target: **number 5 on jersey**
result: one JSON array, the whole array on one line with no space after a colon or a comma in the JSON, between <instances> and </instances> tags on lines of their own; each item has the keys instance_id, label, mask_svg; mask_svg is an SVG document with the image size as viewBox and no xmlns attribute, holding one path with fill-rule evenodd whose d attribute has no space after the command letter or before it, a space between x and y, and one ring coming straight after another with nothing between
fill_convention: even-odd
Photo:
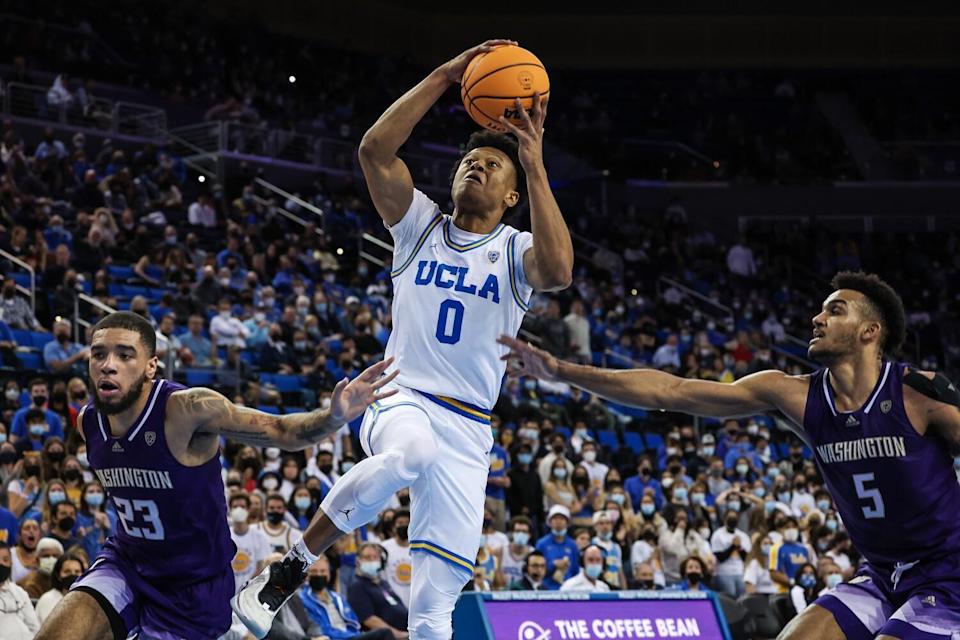
<instances>
[{"instance_id":1,"label":"number 5 on jersey","mask_svg":"<svg viewBox=\"0 0 960 640\"><path fill-rule=\"evenodd\" d=\"M873 472L852 475L858 497L862 500L870 500L873 505L866 505L862 506L862 511L865 518L870 519L885 518L885 509L883 500L878 488L866 488L866 482L875 482L875 476Z\"/></svg>"}]
</instances>

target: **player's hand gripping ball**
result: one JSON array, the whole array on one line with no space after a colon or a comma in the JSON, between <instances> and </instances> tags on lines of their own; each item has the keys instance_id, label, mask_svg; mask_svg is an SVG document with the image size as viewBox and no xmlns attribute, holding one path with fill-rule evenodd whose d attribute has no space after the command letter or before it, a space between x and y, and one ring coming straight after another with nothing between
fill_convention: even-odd
<instances>
[{"instance_id":1,"label":"player's hand gripping ball","mask_svg":"<svg viewBox=\"0 0 960 640\"><path fill-rule=\"evenodd\" d=\"M461 80L461 97L467 112L473 120L483 127L500 132L507 130L498 120L502 116L518 127L525 125L516 104L516 98L520 99L522 107L528 114L532 111L534 94L538 91L543 101L549 100L550 86L548 74L541 61L531 52L517 45L504 44L477 55L468 63Z\"/></svg>"}]
</instances>

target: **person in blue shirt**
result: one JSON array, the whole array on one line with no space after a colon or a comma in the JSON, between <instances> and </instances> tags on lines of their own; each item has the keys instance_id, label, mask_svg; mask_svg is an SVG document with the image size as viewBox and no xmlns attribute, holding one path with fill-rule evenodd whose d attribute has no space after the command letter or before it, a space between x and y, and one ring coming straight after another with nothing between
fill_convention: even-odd
<instances>
[{"instance_id":1,"label":"person in blue shirt","mask_svg":"<svg viewBox=\"0 0 960 640\"><path fill-rule=\"evenodd\" d=\"M630 497L634 512L639 512L640 508L640 503L645 489L648 487L653 488L655 505L658 510L663 506L664 499L660 481L653 477L652 465L648 457L641 457L638 464L638 474L627 478L624 484L624 488Z\"/></svg>"},{"instance_id":2,"label":"person in blue shirt","mask_svg":"<svg viewBox=\"0 0 960 640\"><path fill-rule=\"evenodd\" d=\"M26 412L25 419L27 435L22 438L18 438L15 446L20 451L41 451L44 447L45 442L49 439L55 437L50 435L50 428L45 416L44 412L39 409L31 407Z\"/></svg>"},{"instance_id":3,"label":"person in blue shirt","mask_svg":"<svg viewBox=\"0 0 960 640\"><path fill-rule=\"evenodd\" d=\"M193 361L190 366L197 368L208 368L217 364L214 344L202 334L204 320L201 315L195 314L188 319L188 333L177 336L182 346L188 349L193 354Z\"/></svg>"},{"instance_id":4,"label":"person in blue shirt","mask_svg":"<svg viewBox=\"0 0 960 640\"><path fill-rule=\"evenodd\" d=\"M688 556L680 565L681 582L674 586L671 590L692 591L699 591L712 594L713 590L706 586L708 576L706 564L699 556Z\"/></svg>"},{"instance_id":5,"label":"person in blue shirt","mask_svg":"<svg viewBox=\"0 0 960 640\"><path fill-rule=\"evenodd\" d=\"M307 583L302 586L298 593L299 598L310 621L307 631L310 637L322 636L334 640L392 640L394 636L391 629L385 626L366 633L361 631L361 625L355 613L347 600L330 587L334 584L333 572L325 555L321 555L318 559L307 571Z\"/></svg>"},{"instance_id":6,"label":"person in blue shirt","mask_svg":"<svg viewBox=\"0 0 960 640\"><path fill-rule=\"evenodd\" d=\"M727 453L731 447L735 445L740 429L740 423L735 419L729 418L724 423L723 431L718 433L718 440L716 447L715 455L721 459L725 460Z\"/></svg>"},{"instance_id":7,"label":"person in blue shirt","mask_svg":"<svg viewBox=\"0 0 960 640\"><path fill-rule=\"evenodd\" d=\"M89 357L89 349L84 346L70 340L71 324L64 320L59 320L54 323L53 332L55 340L44 344L43 357L46 367L57 374L68 374L82 376L86 375L86 362Z\"/></svg>"},{"instance_id":8,"label":"person in blue shirt","mask_svg":"<svg viewBox=\"0 0 960 640\"><path fill-rule=\"evenodd\" d=\"M506 490L510 485L510 479L508 475L510 467L508 454L498 442L499 426L493 428L494 443L489 454L490 465L486 490L486 508L492 512L494 527L501 532L505 527L506 515Z\"/></svg>"},{"instance_id":9,"label":"person in blue shirt","mask_svg":"<svg viewBox=\"0 0 960 640\"><path fill-rule=\"evenodd\" d=\"M18 525L18 519L12 512L1 506L0 507L0 543L12 547L16 545Z\"/></svg>"},{"instance_id":10,"label":"person in blue shirt","mask_svg":"<svg viewBox=\"0 0 960 640\"><path fill-rule=\"evenodd\" d=\"M544 590L558 590L563 582L579 573L579 550L575 542L567 533L570 516L569 509L562 505L554 505L548 512L547 521L551 531L536 542L536 550L542 553L547 561L547 575L544 581Z\"/></svg>"},{"instance_id":11,"label":"person in blue shirt","mask_svg":"<svg viewBox=\"0 0 960 640\"><path fill-rule=\"evenodd\" d=\"M771 579L778 587L781 593L786 593L792 585L792 581L800 567L810 562L810 553L807 547L799 542L799 531L797 518L790 516L782 521L782 530L783 542L772 549L770 556L770 573Z\"/></svg>"},{"instance_id":12,"label":"person in blue shirt","mask_svg":"<svg viewBox=\"0 0 960 640\"><path fill-rule=\"evenodd\" d=\"M117 517L112 508L112 503L106 504L104 490L98 482L94 481L86 483L82 489L80 504L76 518L76 534L80 541L80 545L86 552L89 558L96 558L108 536L116 530Z\"/></svg>"},{"instance_id":13,"label":"person in blue shirt","mask_svg":"<svg viewBox=\"0 0 960 640\"><path fill-rule=\"evenodd\" d=\"M49 409L48 403L49 397L49 387L47 381L41 378L35 378L30 381L28 388L33 402L32 406L22 408L15 413L12 421L11 436L11 442L15 442L19 439L28 437L28 425L26 419L27 413L32 409L37 409L43 412L48 429L44 433L33 434L40 438L41 444L48 437L54 437L64 438L64 432L61 419L57 413Z\"/></svg>"}]
</instances>

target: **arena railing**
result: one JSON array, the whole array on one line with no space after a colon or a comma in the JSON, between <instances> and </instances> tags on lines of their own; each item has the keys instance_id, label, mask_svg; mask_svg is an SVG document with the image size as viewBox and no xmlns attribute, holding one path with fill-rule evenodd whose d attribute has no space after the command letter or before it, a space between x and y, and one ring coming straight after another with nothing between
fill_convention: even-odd
<instances>
[{"instance_id":1,"label":"arena railing","mask_svg":"<svg viewBox=\"0 0 960 640\"><path fill-rule=\"evenodd\" d=\"M79 343L83 344L80 328L88 329L94 324L84 318L80 312L81 301L107 314L115 312L119 310L110 306L98 299L81 292L77 292L74 302L74 308L73 317L75 340ZM169 377L173 377L175 356L169 346L170 342L167 337L158 331L154 331L158 345L163 345L166 354L165 359L157 364L166 371Z\"/></svg>"},{"instance_id":2,"label":"arena railing","mask_svg":"<svg viewBox=\"0 0 960 640\"><path fill-rule=\"evenodd\" d=\"M666 288L675 288L686 296L695 300L700 304L707 307L713 311L707 313L714 318L719 315L722 319L732 321L735 319L733 309L701 293L666 276L660 276L657 285L657 295L661 298Z\"/></svg>"},{"instance_id":3,"label":"arena railing","mask_svg":"<svg viewBox=\"0 0 960 640\"><path fill-rule=\"evenodd\" d=\"M0 249L0 256L1 256L15 265L27 271L30 279L30 285L29 289L18 284L16 286L17 290L25 294L30 298L31 310L35 316L36 310L36 274L33 267L16 256L4 250Z\"/></svg>"}]
</instances>

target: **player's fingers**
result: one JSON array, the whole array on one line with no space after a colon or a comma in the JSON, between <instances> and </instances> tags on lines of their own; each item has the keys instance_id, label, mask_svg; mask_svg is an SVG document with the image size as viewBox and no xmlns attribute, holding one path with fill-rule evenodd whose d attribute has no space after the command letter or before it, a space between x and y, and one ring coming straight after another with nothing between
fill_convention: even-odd
<instances>
[{"instance_id":1,"label":"player's fingers","mask_svg":"<svg viewBox=\"0 0 960 640\"><path fill-rule=\"evenodd\" d=\"M397 389L391 389L374 395L374 402L379 401L397 394L400 391Z\"/></svg>"},{"instance_id":2,"label":"player's fingers","mask_svg":"<svg viewBox=\"0 0 960 640\"><path fill-rule=\"evenodd\" d=\"M503 116L499 116L499 121L506 127L509 132L513 134L519 139L526 133L517 127Z\"/></svg>"},{"instance_id":3,"label":"player's fingers","mask_svg":"<svg viewBox=\"0 0 960 640\"><path fill-rule=\"evenodd\" d=\"M515 104L520 118L523 122L523 129L525 129L531 133L535 133L533 122L530 117L530 115L523 107L520 98L515 98Z\"/></svg>"},{"instance_id":4,"label":"player's fingers","mask_svg":"<svg viewBox=\"0 0 960 640\"><path fill-rule=\"evenodd\" d=\"M395 370L388 375L381 378L372 384L373 389L378 389L389 383L393 380L399 375L400 371L399 370Z\"/></svg>"},{"instance_id":5,"label":"player's fingers","mask_svg":"<svg viewBox=\"0 0 960 640\"><path fill-rule=\"evenodd\" d=\"M510 39L490 39L486 41L480 46L486 46L490 47L498 45L502 45L506 44L513 45L518 45L517 41Z\"/></svg>"},{"instance_id":6,"label":"player's fingers","mask_svg":"<svg viewBox=\"0 0 960 640\"><path fill-rule=\"evenodd\" d=\"M394 361L394 357L390 357L369 367L363 374L362 377L364 381L369 381L375 379L383 374L383 373Z\"/></svg>"},{"instance_id":7,"label":"player's fingers","mask_svg":"<svg viewBox=\"0 0 960 640\"><path fill-rule=\"evenodd\" d=\"M340 395L349 382L349 378L345 377L339 381L335 386L332 392L332 396L336 396Z\"/></svg>"}]
</instances>

